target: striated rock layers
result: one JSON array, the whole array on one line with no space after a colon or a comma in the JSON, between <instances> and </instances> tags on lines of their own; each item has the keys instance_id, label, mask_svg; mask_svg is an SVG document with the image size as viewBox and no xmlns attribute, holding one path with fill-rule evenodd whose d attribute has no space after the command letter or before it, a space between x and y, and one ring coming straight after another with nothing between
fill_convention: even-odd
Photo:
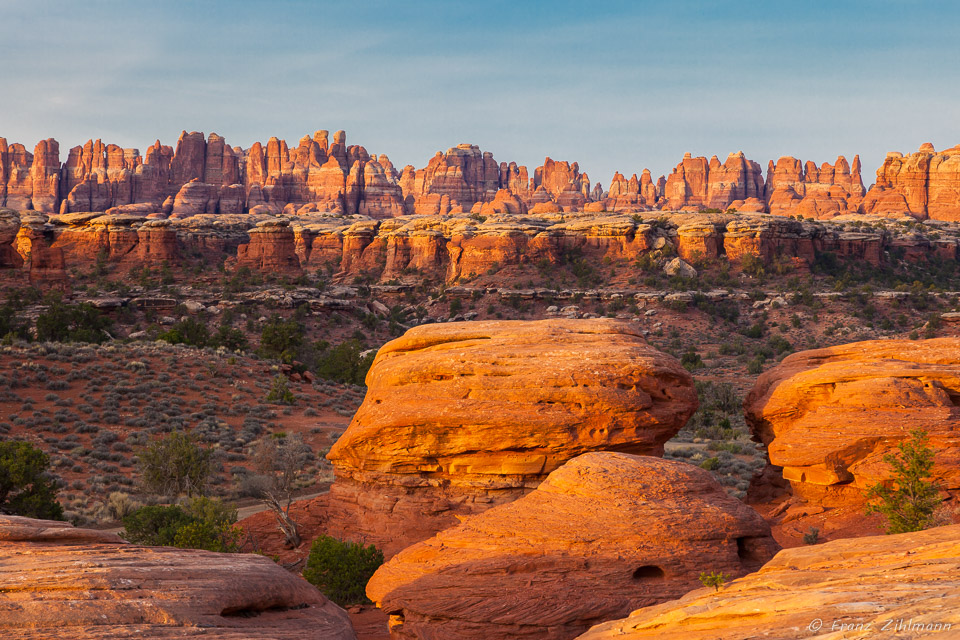
<instances>
[{"instance_id":1,"label":"striated rock layers","mask_svg":"<svg viewBox=\"0 0 960 640\"><path fill-rule=\"evenodd\" d=\"M0 637L11 640L70 637L74 639L165 638L198 637L237 640L250 638L351 640L356 637L346 612L336 606L306 581L286 571L266 557L250 554L224 554L167 547L144 547L127 544L114 533L75 528L65 523L0 515Z\"/></svg>"},{"instance_id":2,"label":"striated rock layers","mask_svg":"<svg viewBox=\"0 0 960 640\"><path fill-rule=\"evenodd\" d=\"M780 157L775 165L772 160L768 167L764 195L768 212L777 215L798 215L805 218L826 219L849 213L856 213L866 191L860 173L861 168L859 156L854 157L852 167L842 155L831 165L825 162L819 167L809 160L804 164L791 156Z\"/></svg>"},{"instance_id":3,"label":"striated rock layers","mask_svg":"<svg viewBox=\"0 0 960 640\"><path fill-rule=\"evenodd\" d=\"M755 434L767 444L771 463L783 467L783 474L799 497L828 506L861 502L863 489L889 476L889 467L881 458L918 427L927 431L936 454L936 475L944 488L955 492L960 486L960 338L941 338L921 341L899 340L867 341L792 354L760 377L744 402L746 417Z\"/></svg>"},{"instance_id":4,"label":"striated rock layers","mask_svg":"<svg viewBox=\"0 0 960 640\"><path fill-rule=\"evenodd\" d=\"M937 153L931 143L925 143L916 153L906 156L898 152L888 153L882 166L878 169L876 182L865 197L861 207L862 213L888 215L909 215L917 218L955 221L960 220L960 145Z\"/></svg>"},{"instance_id":5,"label":"striated rock layers","mask_svg":"<svg viewBox=\"0 0 960 640\"><path fill-rule=\"evenodd\" d=\"M682 210L686 208L712 208L724 210L736 201L762 198L764 186L760 165L745 158L743 152L731 153L722 165L715 155L709 161L703 157L694 158L688 153L667 178L662 194L665 200L664 207L673 210Z\"/></svg>"},{"instance_id":6,"label":"striated rock layers","mask_svg":"<svg viewBox=\"0 0 960 640\"><path fill-rule=\"evenodd\" d=\"M728 495L709 473L689 464L611 452L595 452L576 457L551 473L534 491L512 503L497 506L400 553L377 571L366 587L368 596L390 615L391 637L397 640L421 638L452 638L492 640L562 640L574 637L601 621L624 617L636 608L672 600L700 586L698 575L705 567L737 577L762 566L778 549L764 520L755 511Z\"/></svg>"},{"instance_id":7,"label":"striated rock layers","mask_svg":"<svg viewBox=\"0 0 960 640\"><path fill-rule=\"evenodd\" d=\"M700 589L677 601L640 609L624 620L600 624L581 636L579 640L661 640L668 637L689 640L745 640L749 638L816 639L892 637L899 638L955 638L960 627L960 525L898 535L836 540L818 545L783 550L759 571L726 585L718 593L711 589Z\"/></svg>"},{"instance_id":8,"label":"striated rock layers","mask_svg":"<svg viewBox=\"0 0 960 640\"><path fill-rule=\"evenodd\" d=\"M957 259L957 238L947 237L933 240L917 234L902 235L869 228L849 232L840 226L777 216L735 213L713 214L688 213L660 214L656 223L643 222L640 216L605 213L512 213L524 205L501 190L493 202L483 204L485 219L463 215L405 216L381 220L312 211L281 217L268 213L196 215L185 218L158 219L117 206L105 214L92 212L48 216L0 208L0 268L19 268L38 278L73 268L87 269L94 259L127 267L168 263L173 267L201 257L211 264L236 256L241 265L259 270L296 272L326 267L340 278L371 277L381 280L420 281L425 277L448 282L467 281L509 265L568 264L572 255L596 266L608 261L633 260L670 245L686 260L729 260L736 265L747 252L767 260L787 261L801 270L812 264L820 252L832 252L836 257L880 264L888 252L919 262L933 255L945 260ZM505 212L487 210L502 206Z\"/></svg>"},{"instance_id":9,"label":"striated rock layers","mask_svg":"<svg viewBox=\"0 0 960 640\"><path fill-rule=\"evenodd\" d=\"M535 488L550 472L577 455L597 449L661 456L664 443L684 425L698 404L691 376L677 361L650 347L630 324L609 320L545 320L541 321L493 321L419 326L381 348L367 377L368 393L346 432L329 451L336 478L330 494L331 529L351 539L377 544L389 556L458 522L455 516L474 514L515 499Z\"/></svg>"}]
</instances>

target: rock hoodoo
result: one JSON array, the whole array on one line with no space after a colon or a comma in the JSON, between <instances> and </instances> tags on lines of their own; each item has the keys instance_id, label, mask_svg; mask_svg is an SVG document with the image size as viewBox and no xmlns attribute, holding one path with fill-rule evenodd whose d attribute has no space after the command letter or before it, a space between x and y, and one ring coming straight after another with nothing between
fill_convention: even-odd
<instances>
[{"instance_id":1,"label":"rock hoodoo","mask_svg":"<svg viewBox=\"0 0 960 640\"><path fill-rule=\"evenodd\" d=\"M537 489L512 503L497 506L400 553L377 571L367 586L368 596L391 615L391 636L397 640L434 637L488 640L560 640L574 637L598 621L622 617L636 608L672 600L699 586L698 574L707 567L737 577L755 569L771 558L777 549L766 523L754 510L731 498L709 473L689 464L611 452L595 452L576 457L551 473Z\"/></svg>"},{"instance_id":2,"label":"rock hoodoo","mask_svg":"<svg viewBox=\"0 0 960 640\"><path fill-rule=\"evenodd\" d=\"M524 495L567 460L589 451L610 450L660 456L665 442L681 428L697 406L691 375L674 359L650 347L630 324L609 320L544 320L471 322L417 327L381 348L367 377L368 393L349 428L328 453L337 477L331 491L331 528L347 537L379 545L388 556L457 523L456 516L477 513Z\"/></svg>"},{"instance_id":3,"label":"rock hoodoo","mask_svg":"<svg viewBox=\"0 0 960 640\"><path fill-rule=\"evenodd\" d=\"M846 502L862 502L862 489L887 477L890 468L881 460L917 427L927 431L936 454L936 472L944 488L953 491L960 489L960 340L952 337L918 341L904 340L867 341L792 354L760 377L744 402L747 420L755 433L767 444L771 463L783 467L783 474L799 497L832 506Z\"/></svg>"},{"instance_id":4,"label":"rock hoodoo","mask_svg":"<svg viewBox=\"0 0 960 640\"><path fill-rule=\"evenodd\" d=\"M250 638L355 640L355 636L348 615L300 577L291 574L266 557L252 554L226 554L166 547L145 547L127 544L115 534L72 527L65 523L0 515L0 637L22 640L49 638L97 639L198 637L235 640Z\"/></svg>"},{"instance_id":5,"label":"rock hoodoo","mask_svg":"<svg viewBox=\"0 0 960 640\"><path fill-rule=\"evenodd\" d=\"M712 589L700 589L679 600L634 611L627 619L600 624L581 636L578 640L660 640L666 637L688 640L735 640L764 637L789 639L867 638L885 635L898 638L955 637L960 625L960 524L907 534L838 540L823 544L783 550L759 571L732 582L717 592Z\"/></svg>"}]
</instances>

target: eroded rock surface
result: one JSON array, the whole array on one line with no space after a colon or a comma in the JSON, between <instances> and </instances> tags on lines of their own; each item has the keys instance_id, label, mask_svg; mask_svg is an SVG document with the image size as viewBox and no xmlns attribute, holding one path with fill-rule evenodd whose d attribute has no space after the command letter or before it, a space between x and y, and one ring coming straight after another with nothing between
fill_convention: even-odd
<instances>
[{"instance_id":1,"label":"eroded rock surface","mask_svg":"<svg viewBox=\"0 0 960 640\"><path fill-rule=\"evenodd\" d=\"M760 570L728 584L718 592L708 588L697 590L679 600L641 609L624 620L600 624L581 636L579 640L635 640L677 638L688 640L745 640L749 638L806 639L824 640L885 637L908 638L954 638L960 628L960 524L913 533L831 541L824 544L783 550Z\"/></svg>"},{"instance_id":2,"label":"eroded rock surface","mask_svg":"<svg viewBox=\"0 0 960 640\"><path fill-rule=\"evenodd\" d=\"M865 341L793 354L762 375L745 400L746 417L755 434L767 444L771 463L784 468L783 474L799 497L831 506L847 502L861 502L863 489L889 476L890 470L882 455L895 451L897 444L910 437L910 431L920 427L928 432L931 446L936 450L936 475L944 488L956 492L960 484L960 338L940 338L920 341L902 340Z\"/></svg>"},{"instance_id":3,"label":"eroded rock surface","mask_svg":"<svg viewBox=\"0 0 960 640\"><path fill-rule=\"evenodd\" d=\"M698 404L691 376L677 361L646 344L632 324L603 320L491 321L419 326L381 348L367 378L368 391L363 404L328 456L335 468L336 480L331 490L331 529L351 538L379 545L388 556L457 522L455 515L478 513L500 503L512 501L536 487L547 475L572 457L599 449L660 456L665 442L684 425Z\"/></svg>"},{"instance_id":4,"label":"eroded rock surface","mask_svg":"<svg viewBox=\"0 0 960 640\"><path fill-rule=\"evenodd\" d=\"M496 640L573 638L600 620L619 618L636 608L677 598L700 585L698 575L705 567L737 577L758 568L778 550L766 523L750 508L728 495L709 473L686 463L611 452L593 452L577 457L551 473L537 489L514 502L491 509L406 550L381 567L368 584L367 595L391 615L391 634L394 639L449 638Z\"/></svg>"},{"instance_id":5,"label":"eroded rock surface","mask_svg":"<svg viewBox=\"0 0 960 640\"><path fill-rule=\"evenodd\" d=\"M114 534L72 527L65 523L0 515L0 636L12 640L55 638L95 639L198 637L237 640L256 638L354 640L355 636L347 614L301 578L291 574L266 557L252 554L227 554L163 547L146 547L128 544Z\"/></svg>"}]
</instances>

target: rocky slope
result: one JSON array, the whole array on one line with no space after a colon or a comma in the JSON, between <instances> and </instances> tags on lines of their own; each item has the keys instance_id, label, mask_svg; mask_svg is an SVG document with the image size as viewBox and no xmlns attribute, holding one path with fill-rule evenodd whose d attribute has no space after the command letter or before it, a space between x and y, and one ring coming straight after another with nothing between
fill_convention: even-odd
<instances>
[{"instance_id":1,"label":"rocky slope","mask_svg":"<svg viewBox=\"0 0 960 640\"><path fill-rule=\"evenodd\" d=\"M492 321L419 326L381 347L367 377L368 393L350 426L328 453L337 477L330 493L330 527L348 538L376 544L389 556L458 522L456 516L477 513L520 497L537 486L549 473L576 455L595 450L616 450L645 455L662 455L664 443L682 427L697 406L691 375L674 359L653 349L625 322L593 320Z\"/></svg>"},{"instance_id":2,"label":"rocky slope","mask_svg":"<svg viewBox=\"0 0 960 640\"><path fill-rule=\"evenodd\" d=\"M767 444L771 463L783 467L783 474L799 497L826 506L862 502L862 490L888 476L889 468L881 459L918 427L928 431L931 446L936 450L937 477L945 490L960 491L960 435L956 429L960 416L957 400L960 395L960 340L952 337L927 340L889 340L860 342L793 354L762 375L744 402L746 417L755 434Z\"/></svg>"},{"instance_id":3,"label":"rocky slope","mask_svg":"<svg viewBox=\"0 0 960 640\"><path fill-rule=\"evenodd\" d=\"M103 639L197 637L239 640L247 638L303 639L321 637L333 640L355 639L347 613L326 599L312 585L286 571L264 556L249 554L224 554L167 547L144 547L127 544L114 534L74 528L67 524L9 516L0 516L0 635L11 640L59 637Z\"/></svg>"},{"instance_id":4,"label":"rocky slope","mask_svg":"<svg viewBox=\"0 0 960 640\"><path fill-rule=\"evenodd\" d=\"M891 637L902 638L955 637L960 624L960 526L946 526L916 533L832 541L824 544L784 550L760 570L728 584L718 592L701 588L677 601L640 609L624 620L600 624L581 636L580 640L683 638L687 640L744 640L757 637L818 639Z\"/></svg>"},{"instance_id":5,"label":"rocky slope","mask_svg":"<svg viewBox=\"0 0 960 640\"><path fill-rule=\"evenodd\" d=\"M535 491L512 503L495 507L400 553L377 571L367 586L368 596L391 615L391 634L396 640L433 637L496 640L573 638L597 622L622 617L634 609L676 598L699 586L698 575L705 568L738 576L755 569L771 558L777 549L767 526L757 513L729 496L708 472L684 463L610 452L595 452L576 457L551 473Z\"/></svg>"}]
</instances>

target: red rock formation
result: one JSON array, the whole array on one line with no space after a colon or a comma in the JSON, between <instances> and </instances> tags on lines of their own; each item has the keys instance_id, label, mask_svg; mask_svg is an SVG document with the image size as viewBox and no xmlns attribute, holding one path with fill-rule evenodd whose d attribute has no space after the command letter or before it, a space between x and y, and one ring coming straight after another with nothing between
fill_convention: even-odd
<instances>
[{"instance_id":1,"label":"red rock formation","mask_svg":"<svg viewBox=\"0 0 960 640\"><path fill-rule=\"evenodd\" d=\"M443 207L438 208L443 198L447 198L452 206L459 205L468 209L477 201L485 202L493 199L500 186L500 169L490 152L481 152L477 145L461 144L445 153L438 152L428 163L426 168L414 171L412 167L406 167L400 181L404 200L408 203L407 211L413 213L443 213Z\"/></svg>"},{"instance_id":2,"label":"red rock formation","mask_svg":"<svg viewBox=\"0 0 960 640\"><path fill-rule=\"evenodd\" d=\"M793 354L762 375L744 402L747 419L755 434L767 444L771 463L780 467L799 497L828 506L862 502L863 489L887 477L890 468L881 460L916 427L926 430L937 453L937 474L944 489L960 491L960 437L954 427L960 419L960 410L953 400L960 392L960 341L952 337L922 341L892 340L861 342Z\"/></svg>"},{"instance_id":3,"label":"red rock formation","mask_svg":"<svg viewBox=\"0 0 960 640\"><path fill-rule=\"evenodd\" d=\"M664 442L684 424L697 404L690 376L677 362L648 346L629 325L608 320L547 320L535 322L478 322L419 326L381 348L367 378L368 395L349 428L327 455L335 467L336 481L331 490L331 527L340 534L380 545L388 556L457 522L454 515L476 513L523 495L564 462L586 451L612 449L660 456Z\"/></svg>"},{"instance_id":4,"label":"red rock formation","mask_svg":"<svg viewBox=\"0 0 960 640\"><path fill-rule=\"evenodd\" d=\"M864 199L860 209L864 213L880 215L908 215L921 219L960 220L960 145L939 153L935 152L932 144L926 143L915 153L905 157L897 152L888 153L883 165L878 169L876 182Z\"/></svg>"},{"instance_id":5,"label":"red rock formation","mask_svg":"<svg viewBox=\"0 0 960 640\"><path fill-rule=\"evenodd\" d=\"M787 640L817 638L866 638L883 634L884 624L893 638L953 637L960 626L960 525L904 534L840 540L782 551L759 571L738 580L717 591L708 588L696 590L679 600L641 609L622 620L600 624L578 638L584 640L658 640L677 637L686 640L736 640L767 637Z\"/></svg>"},{"instance_id":6,"label":"red rock formation","mask_svg":"<svg viewBox=\"0 0 960 640\"><path fill-rule=\"evenodd\" d=\"M580 174L578 162L555 161L547 157L542 165L535 170L533 185L535 191L542 188L559 207L566 211L577 211L581 210L590 197L590 180L586 173Z\"/></svg>"},{"instance_id":7,"label":"red rock formation","mask_svg":"<svg viewBox=\"0 0 960 640\"><path fill-rule=\"evenodd\" d=\"M266 557L253 554L225 554L169 547L146 547L127 544L114 533L75 528L65 523L0 515L0 636L22 640L47 638L104 639L195 637L236 640L264 637L295 640L320 637L335 640L356 639L347 614L301 578L286 571Z\"/></svg>"},{"instance_id":8,"label":"red rock formation","mask_svg":"<svg viewBox=\"0 0 960 640\"><path fill-rule=\"evenodd\" d=\"M65 262L62 250L54 246L54 231L42 218L35 216L21 218L21 225L15 240L15 247L22 260L22 268L26 271L31 282L62 282L66 280Z\"/></svg>"},{"instance_id":9,"label":"red rock formation","mask_svg":"<svg viewBox=\"0 0 960 640\"><path fill-rule=\"evenodd\" d=\"M860 157L855 155L852 169L843 156L839 156L834 166L824 162L819 169L812 161L801 167L800 161L788 156L779 158L775 166L772 160L768 166L765 196L770 213L777 215L800 215L807 218L824 219L856 211L865 193L860 174Z\"/></svg>"},{"instance_id":10,"label":"red rock formation","mask_svg":"<svg viewBox=\"0 0 960 640\"><path fill-rule=\"evenodd\" d=\"M238 246L237 261L238 266L246 266L255 270L273 273L278 272L300 271L300 263L296 253L294 233L286 220L270 220L259 224L249 231L250 243Z\"/></svg>"},{"instance_id":11,"label":"red rock formation","mask_svg":"<svg viewBox=\"0 0 960 640\"><path fill-rule=\"evenodd\" d=\"M497 506L404 551L382 566L367 584L367 595L390 615L391 639L400 640L436 637L487 640L564 640L573 638L598 622L623 617L637 608L672 600L700 586L698 576L705 566L736 577L758 568L778 551L767 524L750 508L728 495L709 473L689 464L610 452L595 452L578 456L551 473L537 489L512 503Z\"/></svg>"},{"instance_id":12,"label":"red rock formation","mask_svg":"<svg viewBox=\"0 0 960 640\"><path fill-rule=\"evenodd\" d=\"M725 210L735 201L763 197L763 181L760 165L745 158L742 152L731 153L722 165L715 155L709 161L703 157L693 158L688 152L668 178L661 192L666 200L663 208L681 210L685 208L713 208Z\"/></svg>"},{"instance_id":13,"label":"red rock formation","mask_svg":"<svg viewBox=\"0 0 960 640\"><path fill-rule=\"evenodd\" d=\"M0 269L13 268L18 269L23 266L23 258L17 251L14 246L17 240L17 236L19 232L21 223L19 214L14 210L0 208Z\"/></svg>"}]
</instances>

